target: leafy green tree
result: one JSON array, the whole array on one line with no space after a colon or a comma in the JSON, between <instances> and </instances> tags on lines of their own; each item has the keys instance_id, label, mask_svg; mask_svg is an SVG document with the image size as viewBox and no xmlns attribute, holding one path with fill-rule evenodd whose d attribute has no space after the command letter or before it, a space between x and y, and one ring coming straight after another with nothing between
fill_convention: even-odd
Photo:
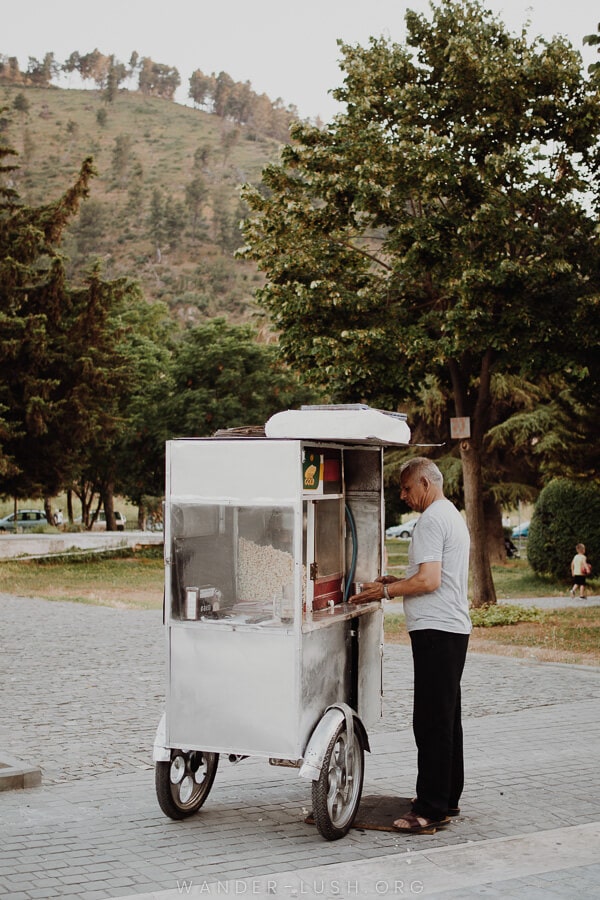
<instances>
[{"instance_id":1,"label":"leafy green tree","mask_svg":"<svg viewBox=\"0 0 600 900\"><path fill-rule=\"evenodd\" d=\"M406 46L372 38L368 47L342 45L345 82L333 95L347 106L324 130L300 123L293 128L294 143L282 150L281 163L264 170L264 191L247 187L244 197L256 216L246 224L247 256L256 260L268 279L258 298L271 315L287 362L321 382L335 400L370 400L393 408L417 396L424 379L433 375L452 396L455 416L470 418L471 438L460 443L466 511L472 538L472 583L476 604L496 601L486 545L482 464L484 441L490 427L492 377L501 372L536 381L540 373L556 371L581 359L581 345L598 343L599 234L582 193L597 190L600 96L582 71L580 55L562 38L546 41L511 35L493 14L476 2L444 2L432 8L432 19L408 11Z\"/></svg>"},{"instance_id":2,"label":"leafy green tree","mask_svg":"<svg viewBox=\"0 0 600 900\"><path fill-rule=\"evenodd\" d=\"M30 104L28 99L23 92L19 92L19 93L15 95L13 102L13 108L18 111L24 114L28 113L30 108Z\"/></svg>"},{"instance_id":3,"label":"leafy green tree","mask_svg":"<svg viewBox=\"0 0 600 900\"><path fill-rule=\"evenodd\" d=\"M93 80L100 89L106 86L110 69L114 62L114 57L110 57L102 53L96 48L92 51L85 54L81 54L77 51L72 52L68 59L62 64L62 70L66 72L77 71L83 80Z\"/></svg>"},{"instance_id":4,"label":"leafy green tree","mask_svg":"<svg viewBox=\"0 0 600 900\"><path fill-rule=\"evenodd\" d=\"M20 70L19 63L17 57L10 57L0 54L0 80L7 82L7 83L20 84L24 83L25 79L24 75Z\"/></svg>"},{"instance_id":5,"label":"leafy green tree","mask_svg":"<svg viewBox=\"0 0 600 900\"><path fill-rule=\"evenodd\" d=\"M83 285L74 287L67 282L65 261L59 248L64 231L88 193L93 167L91 159L86 159L74 184L57 201L35 208L19 205L14 193L2 188L0 243L0 364L4 373L0 387L0 409L4 417L2 433L5 437L0 472L0 495L17 497L54 496L74 479L95 437L106 435L118 426L111 398L122 390L122 384L131 377L118 343L123 324L111 310L126 307L135 288L127 281L105 282L95 270Z\"/></svg>"},{"instance_id":6,"label":"leafy green tree","mask_svg":"<svg viewBox=\"0 0 600 900\"><path fill-rule=\"evenodd\" d=\"M57 74L59 67L55 61L53 52L45 53L44 59L40 61L33 57L29 57L27 72L27 78L34 85L39 86L48 87L53 77Z\"/></svg>"},{"instance_id":7,"label":"leafy green tree","mask_svg":"<svg viewBox=\"0 0 600 900\"><path fill-rule=\"evenodd\" d=\"M583 43L592 46L598 46L598 53L600 53L600 22L597 27L597 33L584 36ZM600 72L600 62L593 62L588 68L589 73L596 73Z\"/></svg>"},{"instance_id":8,"label":"leafy green tree","mask_svg":"<svg viewBox=\"0 0 600 900\"><path fill-rule=\"evenodd\" d=\"M208 197L208 191L205 179L197 174L185 188L185 200L190 216L192 231L192 235L196 237L198 226L201 219L201 214L202 208Z\"/></svg>"},{"instance_id":9,"label":"leafy green tree","mask_svg":"<svg viewBox=\"0 0 600 900\"><path fill-rule=\"evenodd\" d=\"M181 80L177 69L164 64L156 63L147 56L140 61L138 82L139 90L145 94L172 100Z\"/></svg>"},{"instance_id":10,"label":"leafy green tree","mask_svg":"<svg viewBox=\"0 0 600 900\"><path fill-rule=\"evenodd\" d=\"M203 107L207 107L211 105L215 95L217 82L214 75L206 76L199 68L192 73L190 78L188 95L193 101L196 106Z\"/></svg>"},{"instance_id":11,"label":"leafy green tree","mask_svg":"<svg viewBox=\"0 0 600 900\"><path fill-rule=\"evenodd\" d=\"M227 115L227 109L231 94L235 86L235 82L228 73L221 71L216 78L215 87L213 98L213 108L216 115L223 118Z\"/></svg>"},{"instance_id":12,"label":"leafy green tree","mask_svg":"<svg viewBox=\"0 0 600 900\"><path fill-rule=\"evenodd\" d=\"M77 255L87 257L92 256L96 257L107 250L106 238L108 234L111 217L111 211L108 205L94 199L90 199L82 207L77 218L70 229L70 233L74 236Z\"/></svg>"},{"instance_id":13,"label":"leafy green tree","mask_svg":"<svg viewBox=\"0 0 600 900\"><path fill-rule=\"evenodd\" d=\"M218 318L186 331L175 347L172 369L173 388L163 407L171 436L207 436L219 429L251 425L261 425L274 413L309 400L312 391L300 387L295 376L278 360L275 346L258 343L254 330L249 326L230 325L223 319Z\"/></svg>"},{"instance_id":14,"label":"leafy green tree","mask_svg":"<svg viewBox=\"0 0 600 900\"><path fill-rule=\"evenodd\" d=\"M164 481L164 441L167 435L165 422L160 412L161 398L169 392L170 376L170 356L169 333L172 328L162 304L148 304L135 285L123 280L112 285L105 322L95 342L97 351L113 361L116 371L111 383L90 401L103 403L104 427L89 434L84 448L74 488L81 501L87 527L93 524L94 514L102 505L106 511L107 528L115 531L114 508L115 491L139 504L143 495L162 493Z\"/></svg>"},{"instance_id":15,"label":"leafy green tree","mask_svg":"<svg viewBox=\"0 0 600 900\"><path fill-rule=\"evenodd\" d=\"M587 556L597 568L600 560L600 485L559 478L550 482L541 492L532 517L527 549L528 561L536 573L543 575L551 575L565 582L570 580L570 563L575 553L575 544L585 543Z\"/></svg>"},{"instance_id":16,"label":"leafy green tree","mask_svg":"<svg viewBox=\"0 0 600 900\"><path fill-rule=\"evenodd\" d=\"M154 188L152 194L149 213L147 220L148 228L156 250L156 258L160 263L161 257L161 248L164 244L166 238L165 217L165 201L162 193L159 188Z\"/></svg>"},{"instance_id":17,"label":"leafy green tree","mask_svg":"<svg viewBox=\"0 0 600 900\"><path fill-rule=\"evenodd\" d=\"M109 65L106 77L104 92L104 98L107 103L111 103L115 100L122 82L126 80L129 75L127 68L123 63L117 61L113 54L109 58Z\"/></svg>"},{"instance_id":18,"label":"leafy green tree","mask_svg":"<svg viewBox=\"0 0 600 900\"><path fill-rule=\"evenodd\" d=\"M128 178L129 171L135 160L135 155L132 148L132 134L120 134L115 137L115 143L112 154L111 166L114 179L121 188L126 185Z\"/></svg>"}]
</instances>

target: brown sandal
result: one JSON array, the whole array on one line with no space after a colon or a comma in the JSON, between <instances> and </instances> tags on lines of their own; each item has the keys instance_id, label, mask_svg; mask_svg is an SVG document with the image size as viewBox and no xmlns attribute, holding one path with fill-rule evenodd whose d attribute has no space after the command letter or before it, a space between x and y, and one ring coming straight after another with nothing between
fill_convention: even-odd
<instances>
[{"instance_id":1,"label":"brown sandal","mask_svg":"<svg viewBox=\"0 0 600 900\"><path fill-rule=\"evenodd\" d=\"M450 817L447 816L440 820L433 820L423 816L419 816L412 812L408 812L393 822L394 829L402 833L415 834L434 834L438 829L446 826L450 821ZM398 823L406 823L401 825Z\"/></svg>"}]
</instances>

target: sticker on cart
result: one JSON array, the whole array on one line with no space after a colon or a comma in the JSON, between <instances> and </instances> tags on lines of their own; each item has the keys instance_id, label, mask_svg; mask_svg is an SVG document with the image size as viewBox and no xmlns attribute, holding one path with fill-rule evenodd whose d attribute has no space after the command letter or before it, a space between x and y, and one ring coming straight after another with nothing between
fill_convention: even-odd
<instances>
[{"instance_id":1,"label":"sticker on cart","mask_svg":"<svg viewBox=\"0 0 600 900\"><path fill-rule=\"evenodd\" d=\"M323 493L323 456L316 451L306 450L303 463L303 486L305 491L310 491L316 493Z\"/></svg>"}]
</instances>

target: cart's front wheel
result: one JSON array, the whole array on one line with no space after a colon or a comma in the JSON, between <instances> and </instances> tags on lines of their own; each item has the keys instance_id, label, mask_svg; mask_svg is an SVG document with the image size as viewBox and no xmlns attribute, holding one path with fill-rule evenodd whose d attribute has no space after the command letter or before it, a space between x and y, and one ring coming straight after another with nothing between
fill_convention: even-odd
<instances>
[{"instance_id":1,"label":"cart's front wheel","mask_svg":"<svg viewBox=\"0 0 600 900\"><path fill-rule=\"evenodd\" d=\"M219 755L215 753L207 753L200 751L190 751L172 750L170 762L156 762L155 779L157 797L161 810L172 819L182 819L192 815L202 806L210 791L217 771Z\"/></svg>"},{"instance_id":2,"label":"cart's front wheel","mask_svg":"<svg viewBox=\"0 0 600 900\"><path fill-rule=\"evenodd\" d=\"M350 741L346 728L346 723L342 722L338 727L328 746L319 778L312 783L313 816L317 827L322 836L328 840L335 840L345 836L350 828L357 813L362 791L364 772L364 751L360 735L357 729L353 729L353 735Z\"/></svg>"}]
</instances>

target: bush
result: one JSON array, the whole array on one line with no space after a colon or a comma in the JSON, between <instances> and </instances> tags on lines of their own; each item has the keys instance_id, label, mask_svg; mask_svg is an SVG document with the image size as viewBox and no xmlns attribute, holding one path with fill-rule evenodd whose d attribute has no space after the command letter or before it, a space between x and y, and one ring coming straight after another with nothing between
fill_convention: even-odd
<instances>
[{"instance_id":1,"label":"bush","mask_svg":"<svg viewBox=\"0 0 600 900\"><path fill-rule=\"evenodd\" d=\"M494 604L470 609L470 617L474 627L487 627L513 625L520 622L543 621L545 613L537 607L525 607L509 604Z\"/></svg>"},{"instance_id":2,"label":"bush","mask_svg":"<svg viewBox=\"0 0 600 900\"><path fill-rule=\"evenodd\" d=\"M592 563L600 561L600 488L595 484L557 478L543 489L536 503L531 521L527 550L528 562L538 575L551 575L563 581L570 581L570 564L575 552L575 545L579 542L585 544L588 558Z\"/></svg>"}]
</instances>

